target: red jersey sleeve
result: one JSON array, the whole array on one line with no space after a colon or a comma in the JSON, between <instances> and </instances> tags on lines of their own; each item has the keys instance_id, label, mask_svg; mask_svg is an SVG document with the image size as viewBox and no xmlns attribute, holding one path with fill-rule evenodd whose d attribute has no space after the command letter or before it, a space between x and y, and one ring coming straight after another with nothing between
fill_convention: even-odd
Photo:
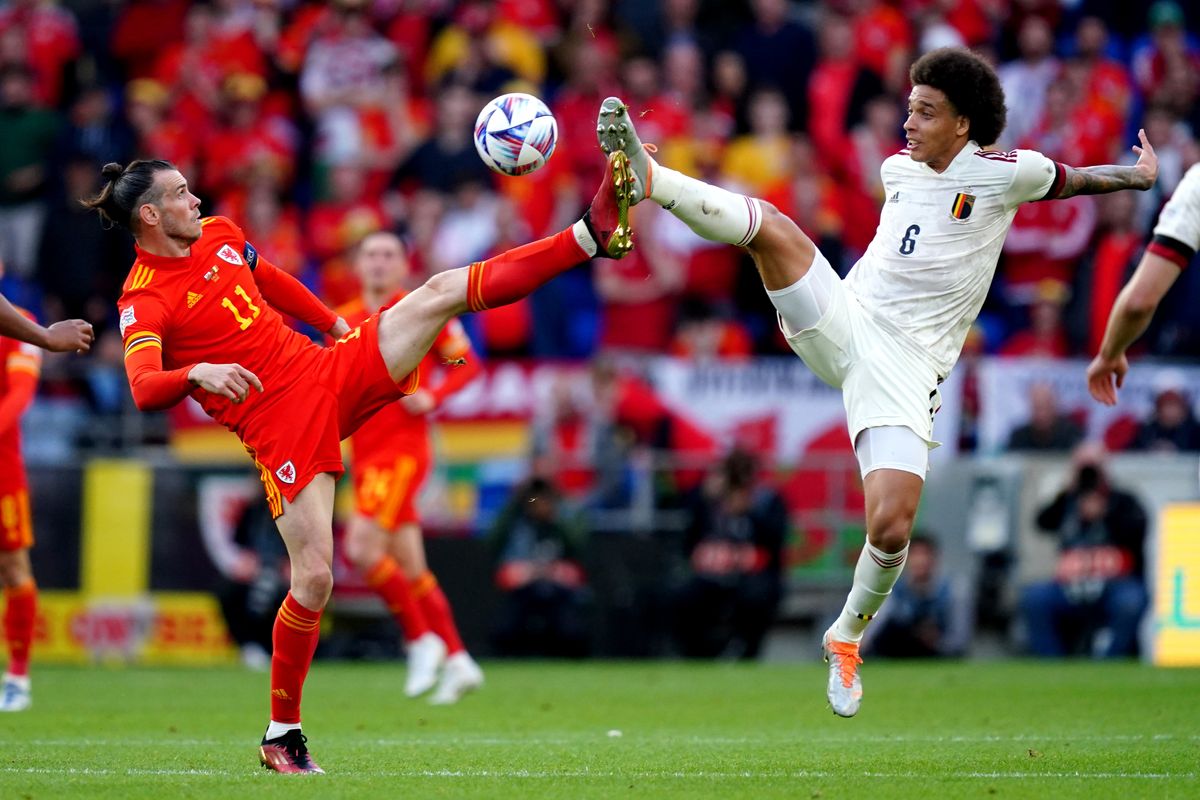
<instances>
[{"instance_id":1,"label":"red jersey sleeve","mask_svg":"<svg viewBox=\"0 0 1200 800\"><path fill-rule=\"evenodd\" d=\"M184 399L194 388L187 376L193 365L189 365L173 370L162 370L162 338L168 310L158 297L148 294L136 294L132 297L127 294L123 296L119 305L121 331L124 343L124 363L135 405L142 411L161 410L172 406Z\"/></svg>"},{"instance_id":2,"label":"red jersey sleeve","mask_svg":"<svg viewBox=\"0 0 1200 800\"><path fill-rule=\"evenodd\" d=\"M263 296L274 308L312 326L322 333L328 332L338 319L338 315L324 304L296 278L276 267L256 252L250 244L245 243L246 260L255 274L255 281Z\"/></svg>"},{"instance_id":3,"label":"red jersey sleeve","mask_svg":"<svg viewBox=\"0 0 1200 800\"><path fill-rule=\"evenodd\" d=\"M437 384L428 388L439 406L446 398L458 391L481 373L481 366L460 321L452 318L442 330L435 341L433 351L447 366L442 378Z\"/></svg>"},{"instance_id":4,"label":"red jersey sleeve","mask_svg":"<svg viewBox=\"0 0 1200 800\"><path fill-rule=\"evenodd\" d=\"M8 352L5 365L7 384L7 390L0 400L0 434L5 434L19 422L20 417L33 400L40 372L41 360L41 350L35 346L27 344L19 344Z\"/></svg>"}]
</instances>

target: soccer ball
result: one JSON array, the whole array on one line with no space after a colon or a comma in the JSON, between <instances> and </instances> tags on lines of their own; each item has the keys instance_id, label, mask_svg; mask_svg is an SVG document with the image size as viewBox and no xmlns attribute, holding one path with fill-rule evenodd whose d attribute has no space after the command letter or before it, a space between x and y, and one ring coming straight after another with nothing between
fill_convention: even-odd
<instances>
[{"instance_id":1,"label":"soccer ball","mask_svg":"<svg viewBox=\"0 0 1200 800\"><path fill-rule=\"evenodd\" d=\"M542 167L553 153L557 139L557 125L555 119L545 104L539 98L523 93L510 93L499 96L487 103L478 116L474 131L474 142L478 153L486 165L496 172L511 176L525 175Z\"/></svg>"}]
</instances>

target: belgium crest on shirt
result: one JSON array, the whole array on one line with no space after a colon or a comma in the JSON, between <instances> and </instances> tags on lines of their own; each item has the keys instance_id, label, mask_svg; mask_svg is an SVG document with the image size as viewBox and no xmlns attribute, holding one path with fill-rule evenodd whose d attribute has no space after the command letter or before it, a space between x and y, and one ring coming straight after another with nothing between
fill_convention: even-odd
<instances>
[{"instance_id":1,"label":"belgium crest on shirt","mask_svg":"<svg viewBox=\"0 0 1200 800\"><path fill-rule=\"evenodd\" d=\"M976 197L971 194L960 192L955 195L950 212L952 217L957 220L962 221L968 219L971 215Z\"/></svg>"}]
</instances>

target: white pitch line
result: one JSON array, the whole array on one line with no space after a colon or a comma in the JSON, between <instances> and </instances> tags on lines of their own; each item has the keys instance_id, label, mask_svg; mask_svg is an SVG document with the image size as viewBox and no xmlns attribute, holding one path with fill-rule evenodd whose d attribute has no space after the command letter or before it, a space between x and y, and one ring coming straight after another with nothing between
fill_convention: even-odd
<instances>
[{"instance_id":1,"label":"white pitch line","mask_svg":"<svg viewBox=\"0 0 1200 800\"><path fill-rule=\"evenodd\" d=\"M348 777L436 778L557 780L562 779L665 779L698 780L838 778L857 777L880 779L928 779L932 777L958 779L1065 779L1104 780L1121 779L1144 780L1196 780L1197 773L1103 772L1099 773L1014 771L1008 772L957 772L932 774L912 771L902 772L836 772L824 770L770 771L610 771L576 770L545 771L537 770L425 770L369 771L358 770ZM0 773L36 775L112 777L151 776L206 777L240 777L266 774L260 770L146 769L47 768L31 767L0 767ZM325 779L338 779L336 773Z\"/></svg>"},{"instance_id":2,"label":"white pitch line","mask_svg":"<svg viewBox=\"0 0 1200 800\"><path fill-rule=\"evenodd\" d=\"M726 746L731 745L791 744L806 745L865 743L947 743L954 744L1088 742L1200 742L1200 735L1145 734L1073 735L1045 735L1033 734L1002 736L992 735L919 736L915 735L811 736L795 734L788 738L767 736L728 737L708 737L657 731L645 734L627 730L621 740L614 740L614 744L665 740L675 744ZM338 744L370 745L385 747L450 745L539 746L568 745L609 739L605 731L573 731L538 737L479 735L451 732L441 735L427 733L412 737L397 736L373 738L336 735L327 739ZM176 738L168 735L161 738L113 739L87 738L0 739L0 747L20 746L57 747L158 747L245 746L250 739L216 739Z\"/></svg>"}]
</instances>

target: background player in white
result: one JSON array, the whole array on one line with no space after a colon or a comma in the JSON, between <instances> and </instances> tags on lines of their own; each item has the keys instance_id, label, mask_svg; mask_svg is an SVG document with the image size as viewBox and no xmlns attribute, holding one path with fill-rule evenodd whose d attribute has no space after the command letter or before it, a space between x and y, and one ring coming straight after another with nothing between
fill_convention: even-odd
<instances>
[{"instance_id":1,"label":"background player in white","mask_svg":"<svg viewBox=\"0 0 1200 800\"><path fill-rule=\"evenodd\" d=\"M1146 329L1162 299L1200 247L1200 163L1190 168L1161 212L1150 243L1130 280L1119 294L1109 318L1099 352L1088 367L1087 378L1090 393L1098 402L1113 406L1117 401L1117 389L1122 386L1128 367L1126 350Z\"/></svg>"},{"instance_id":2,"label":"background player in white","mask_svg":"<svg viewBox=\"0 0 1200 800\"><path fill-rule=\"evenodd\" d=\"M753 257L791 347L821 379L843 390L851 437L864 479L867 537L845 607L822 641L830 669L827 697L836 715L853 716L861 703L858 644L867 625L883 603L902 570L932 446L932 419L938 405L937 387L956 362L967 331L985 298L1005 236L1021 202L1152 187L1157 174L1157 159L1142 132L1136 166L1065 167L1034 151L997 152L980 149L997 141L1006 121L1004 95L992 67L968 50L947 48L927 53L912 66L908 116L904 125L908 147L884 162L881 172L886 198L880 223L867 252L843 282L799 227L766 202L731 193L655 164L636 136L630 111L617 97L604 100L596 127L602 150L625 152L634 173L633 202L649 197L707 239L745 246Z\"/></svg>"}]
</instances>

